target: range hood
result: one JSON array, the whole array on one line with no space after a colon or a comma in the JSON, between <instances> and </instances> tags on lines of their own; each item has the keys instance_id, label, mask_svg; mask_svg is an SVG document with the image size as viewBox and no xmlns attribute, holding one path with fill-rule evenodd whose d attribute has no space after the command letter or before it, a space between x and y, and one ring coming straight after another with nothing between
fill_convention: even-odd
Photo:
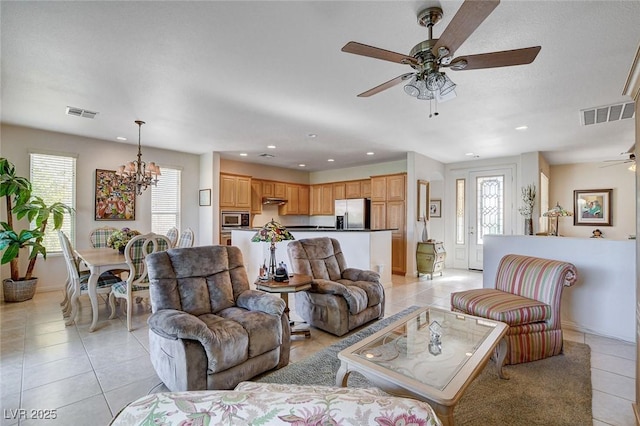
<instances>
[{"instance_id":1,"label":"range hood","mask_svg":"<svg viewBox=\"0 0 640 426\"><path fill-rule=\"evenodd\" d=\"M282 205L286 204L288 200L280 198L272 197L263 197L262 200L262 204L265 205L274 205L272 204L278 205Z\"/></svg>"}]
</instances>

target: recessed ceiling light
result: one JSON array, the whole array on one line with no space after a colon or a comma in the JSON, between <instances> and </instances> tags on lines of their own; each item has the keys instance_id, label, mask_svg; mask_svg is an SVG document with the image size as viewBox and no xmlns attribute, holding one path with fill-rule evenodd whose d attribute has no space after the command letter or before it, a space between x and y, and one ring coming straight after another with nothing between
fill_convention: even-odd
<instances>
[{"instance_id":1,"label":"recessed ceiling light","mask_svg":"<svg viewBox=\"0 0 640 426\"><path fill-rule=\"evenodd\" d=\"M317 134L311 133L310 133L306 136L309 138L316 138L317 136Z\"/></svg>"},{"instance_id":2,"label":"recessed ceiling light","mask_svg":"<svg viewBox=\"0 0 640 426\"><path fill-rule=\"evenodd\" d=\"M274 145L268 145L267 148L270 149L274 149L277 147Z\"/></svg>"},{"instance_id":3,"label":"recessed ceiling light","mask_svg":"<svg viewBox=\"0 0 640 426\"><path fill-rule=\"evenodd\" d=\"M472 156L476 155L472 152L469 152L465 153L465 156Z\"/></svg>"},{"instance_id":4,"label":"recessed ceiling light","mask_svg":"<svg viewBox=\"0 0 640 426\"><path fill-rule=\"evenodd\" d=\"M299 164L299 167L306 167L306 164Z\"/></svg>"},{"instance_id":5,"label":"recessed ceiling light","mask_svg":"<svg viewBox=\"0 0 640 426\"><path fill-rule=\"evenodd\" d=\"M519 130L520 131L529 129L528 128L528 126L524 125L523 126L519 126L515 128L515 130Z\"/></svg>"},{"instance_id":6,"label":"recessed ceiling light","mask_svg":"<svg viewBox=\"0 0 640 426\"><path fill-rule=\"evenodd\" d=\"M117 140L121 141L125 141L128 139L125 137L117 136L119 137L116 137Z\"/></svg>"},{"instance_id":7,"label":"recessed ceiling light","mask_svg":"<svg viewBox=\"0 0 640 426\"><path fill-rule=\"evenodd\" d=\"M367 152L366 155L371 156L376 154L373 152Z\"/></svg>"},{"instance_id":8,"label":"recessed ceiling light","mask_svg":"<svg viewBox=\"0 0 640 426\"><path fill-rule=\"evenodd\" d=\"M246 153L241 153L238 155L245 157L249 154Z\"/></svg>"},{"instance_id":9,"label":"recessed ceiling light","mask_svg":"<svg viewBox=\"0 0 640 426\"><path fill-rule=\"evenodd\" d=\"M326 161L330 162L334 162L335 160L332 158L330 158Z\"/></svg>"}]
</instances>

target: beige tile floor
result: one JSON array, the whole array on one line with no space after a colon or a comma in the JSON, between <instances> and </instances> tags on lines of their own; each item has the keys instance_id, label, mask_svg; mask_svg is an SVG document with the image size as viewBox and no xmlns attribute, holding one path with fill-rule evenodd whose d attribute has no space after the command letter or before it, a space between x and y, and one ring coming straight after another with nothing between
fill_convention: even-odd
<instances>
[{"instance_id":1,"label":"beige tile floor","mask_svg":"<svg viewBox=\"0 0 640 426\"><path fill-rule=\"evenodd\" d=\"M59 293L38 293L33 300L15 304L0 304L0 412L3 425L93 425L108 424L113 415L129 402L146 394L159 386L160 382L149 361L146 319L148 315L137 305L133 332L127 332L124 318L108 320L108 307L101 300L99 329L90 334L88 328L91 321L91 308L86 296L81 297L82 309L76 325L66 327L62 318L59 304L61 298ZM593 425L634 425L631 405L635 394L635 344L589 334L565 330L565 338L590 345L592 350ZM411 305L434 305L448 308L450 292L481 287L481 273L461 270L446 270L444 276L429 280L425 277L415 278L394 276L393 284L386 287L386 316L392 315ZM291 360L295 362L335 342L339 338L312 328L312 338L295 336L292 343ZM18 408L38 410L44 415L47 410L55 410L57 418L53 420L16 420ZM295 303L291 305L295 320Z\"/></svg>"}]
</instances>

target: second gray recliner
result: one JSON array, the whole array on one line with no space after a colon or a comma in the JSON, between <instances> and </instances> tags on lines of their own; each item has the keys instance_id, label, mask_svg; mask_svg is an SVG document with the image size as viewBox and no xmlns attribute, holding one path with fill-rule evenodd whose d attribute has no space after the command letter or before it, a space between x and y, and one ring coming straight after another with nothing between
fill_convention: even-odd
<instances>
[{"instance_id":1,"label":"second gray recliner","mask_svg":"<svg viewBox=\"0 0 640 426\"><path fill-rule=\"evenodd\" d=\"M348 268L339 243L336 239L326 237L297 240L290 242L287 247L293 273L313 276L312 289L295 293L295 311L310 325L336 335L341 336L354 329L373 320L383 318L385 295L379 274L373 271Z\"/></svg>"}]
</instances>

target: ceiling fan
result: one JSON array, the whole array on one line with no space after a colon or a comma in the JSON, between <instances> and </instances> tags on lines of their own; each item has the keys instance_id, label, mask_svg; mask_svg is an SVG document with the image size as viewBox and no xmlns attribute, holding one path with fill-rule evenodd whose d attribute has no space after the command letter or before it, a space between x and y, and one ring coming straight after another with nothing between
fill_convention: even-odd
<instances>
[{"instance_id":1,"label":"ceiling fan","mask_svg":"<svg viewBox=\"0 0 640 426\"><path fill-rule=\"evenodd\" d=\"M441 101L446 100L455 95L455 84L440 68L446 68L456 71L500 67L527 64L533 62L540 50L540 46L481 54L460 56L453 59L453 54L498 5L500 0L481 1L466 0L438 39L433 39L432 27L441 20L443 15L442 9L438 7L430 7L418 12L418 24L427 28L429 39L416 44L408 55L390 51L352 41L348 42L341 51L411 66L415 71L406 73L359 94L358 97L369 97L410 79L404 87L406 94L420 99Z\"/></svg>"},{"instance_id":2,"label":"ceiling fan","mask_svg":"<svg viewBox=\"0 0 640 426\"><path fill-rule=\"evenodd\" d=\"M630 149L625 152L619 154L627 157L625 159L611 160L605 160L604 162L610 164L607 164L600 167L604 168L621 164L626 164L631 163L629 170L635 171L636 162L635 149L635 143Z\"/></svg>"}]
</instances>

